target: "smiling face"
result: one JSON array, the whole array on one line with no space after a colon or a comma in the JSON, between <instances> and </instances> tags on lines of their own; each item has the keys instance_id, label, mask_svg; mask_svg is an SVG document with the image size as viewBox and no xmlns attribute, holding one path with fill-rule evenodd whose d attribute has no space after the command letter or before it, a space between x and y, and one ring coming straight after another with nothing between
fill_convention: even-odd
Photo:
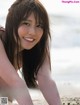
<instances>
[{"instance_id":1,"label":"smiling face","mask_svg":"<svg viewBox=\"0 0 80 105\"><path fill-rule=\"evenodd\" d=\"M43 28L42 23L40 23L36 22L35 17L33 13L31 13L29 17L25 20L23 20L20 24L18 28L18 33L21 45L21 49L27 49L28 50L34 47L40 40L43 34Z\"/></svg>"}]
</instances>

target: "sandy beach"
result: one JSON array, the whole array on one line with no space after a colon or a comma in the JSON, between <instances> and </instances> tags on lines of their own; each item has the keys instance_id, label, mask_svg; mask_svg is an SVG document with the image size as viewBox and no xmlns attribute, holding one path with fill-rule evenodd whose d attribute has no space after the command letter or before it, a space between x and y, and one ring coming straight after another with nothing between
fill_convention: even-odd
<instances>
[{"instance_id":1,"label":"sandy beach","mask_svg":"<svg viewBox=\"0 0 80 105\"><path fill-rule=\"evenodd\" d=\"M41 99L43 100L36 99L34 101L33 99L33 104L36 105L48 105L48 104L45 100ZM19 105L15 102L11 103L12 102L8 102L8 105Z\"/></svg>"},{"instance_id":2,"label":"sandy beach","mask_svg":"<svg viewBox=\"0 0 80 105\"><path fill-rule=\"evenodd\" d=\"M31 89L31 91L29 88L30 95L33 102L33 105L48 105L48 104L42 94L39 90L35 90ZM11 103L12 102L8 101L8 105L18 105L16 101L15 100ZM0 96L0 98L1 98L1 97ZM1 105L1 104L0 103L0 105Z\"/></svg>"}]
</instances>

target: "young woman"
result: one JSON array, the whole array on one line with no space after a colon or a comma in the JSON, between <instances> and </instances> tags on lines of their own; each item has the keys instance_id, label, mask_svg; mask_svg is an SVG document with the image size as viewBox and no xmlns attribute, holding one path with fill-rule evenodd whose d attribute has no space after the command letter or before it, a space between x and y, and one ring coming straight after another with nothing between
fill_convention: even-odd
<instances>
[{"instance_id":1,"label":"young woman","mask_svg":"<svg viewBox=\"0 0 80 105\"><path fill-rule=\"evenodd\" d=\"M41 3L37 0L16 0L12 5L9 10L6 21L5 30L1 28L0 35L0 84L2 95L8 96L10 99L11 100L16 99L19 104L20 105L33 105L31 98L28 91L28 88L32 88L37 87L41 90L45 98L49 104L50 105L59 105L61 104L60 99L56 86L55 82L51 79L51 66L49 49L50 31L49 26L49 22L48 15L45 9ZM23 81L19 76L17 72L20 68L22 68L22 72L24 79Z\"/></svg>"}]
</instances>

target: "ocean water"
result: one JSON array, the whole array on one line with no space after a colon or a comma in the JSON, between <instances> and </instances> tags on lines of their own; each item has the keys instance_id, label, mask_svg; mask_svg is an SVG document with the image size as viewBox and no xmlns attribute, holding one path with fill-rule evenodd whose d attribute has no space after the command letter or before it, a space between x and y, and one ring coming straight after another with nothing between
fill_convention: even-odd
<instances>
[{"instance_id":1,"label":"ocean water","mask_svg":"<svg viewBox=\"0 0 80 105\"><path fill-rule=\"evenodd\" d=\"M52 79L54 79L56 83L61 96L67 95L68 96L72 95L72 96L74 95L79 96L80 94L79 87L80 89L80 19L75 17L60 15L56 15L54 14L49 16L50 20L51 38L52 36L51 45L51 58L52 74ZM5 15L1 15L0 18L0 25L5 26L5 19L6 19ZM36 93L36 96L39 96L39 93ZM32 96L35 96L33 93Z\"/></svg>"}]
</instances>

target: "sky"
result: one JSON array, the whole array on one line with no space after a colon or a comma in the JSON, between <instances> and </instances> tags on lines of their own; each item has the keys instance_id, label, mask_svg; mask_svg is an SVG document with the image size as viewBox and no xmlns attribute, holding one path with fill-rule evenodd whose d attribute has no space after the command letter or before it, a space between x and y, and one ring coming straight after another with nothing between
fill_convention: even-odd
<instances>
[{"instance_id":1,"label":"sky","mask_svg":"<svg viewBox=\"0 0 80 105\"><path fill-rule=\"evenodd\" d=\"M55 14L59 14L68 15L76 16L80 16L79 9L80 11L80 3L64 3L62 2L63 0L39 0L44 4L44 6L47 8L48 12ZM72 1L74 0L65 0L63 1ZM75 1L79 1L77 0L76 0Z\"/></svg>"},{"instance_id":2,"label":"sky","mask_svg":"<svg viewBox=\"0 0 80 105\"><path fill-rule=\"evenodd\" d=\"M70 15L78 17L80 16L79 9L80 11L80 2L78 3L70 3L72 2L68 3L64 3L61 1L69 2L70 1L74 1L72 0L40 0L43 4L47 10L49 14L57 14ZM8 12L7 11L10 6L15 0L2 0L0 3L0 14L4 14ZM79 0L74 0L77 1Z\"/></svg>"}]
</instances>

